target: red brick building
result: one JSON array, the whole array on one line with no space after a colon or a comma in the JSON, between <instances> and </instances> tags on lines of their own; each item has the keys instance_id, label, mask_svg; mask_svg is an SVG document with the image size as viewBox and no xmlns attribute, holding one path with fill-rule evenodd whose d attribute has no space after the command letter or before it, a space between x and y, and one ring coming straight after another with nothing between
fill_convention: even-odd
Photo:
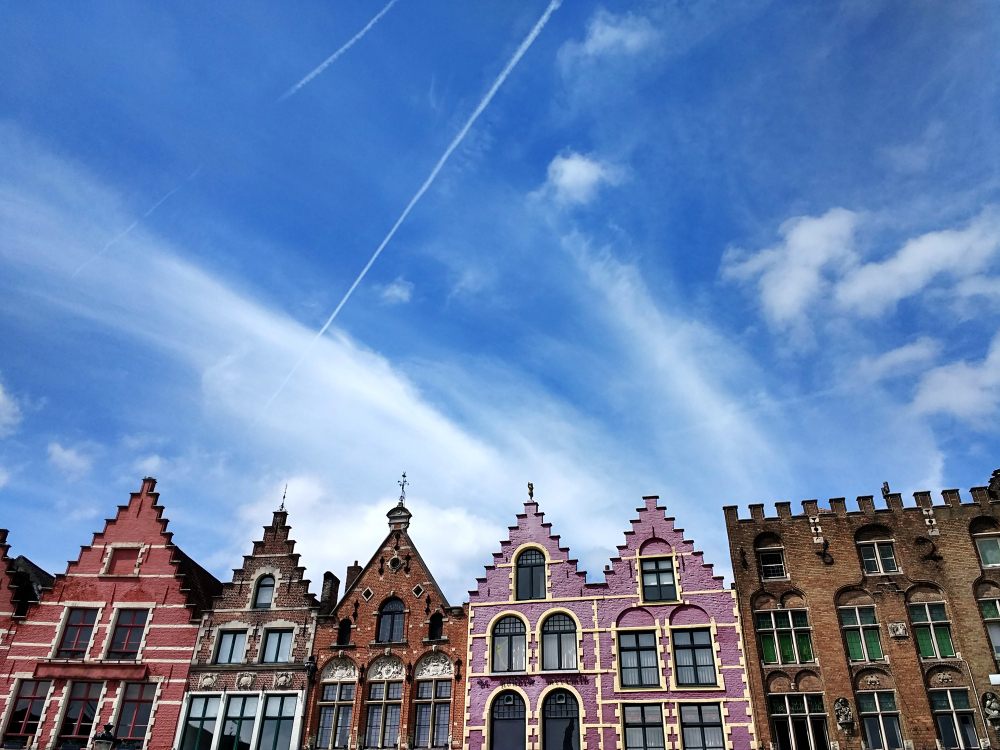
<instances>
[{"instance_id":1,"label":"red brick building","mask_svg":"<svg viewBox=\"0 0 1000 750\"><path fill-rule=\"evenodd\" d=\"M307 745L317 748L462 748L464 707L464 664L466 659L467 621L463 608L450 605L425 564L408 533L411 514L400 501L388 514L390 531L364 569L356 564L348 569L344 597L319 621L315 650L319 675L308 718Z\"/></svg>"},{"instance_id":2,"label":"red brick building","mask_svg":"<svg viewBox=\"0 0 1000 750\"><path fill-rule=\"evenodd\" d=\"M244 560L203 618L191 671L175 747L185 750L211 750L239 748L250 750L288 750L300 747L303 714L315 669L315 660L311 655L320 603L310 591L292 541L286 512L282 506ZM327 574L323 591L328 600L335 600L337 581L331 574Z\"/></svg>"},{"instance_id":3,"label":"red brick building","mask_svg":"<svg viewBox=\"0 0 1000 750\"><path fill-rule=\"evenodd\" d=\"M760 746L788 750L822 750L975 748L999 745L1000 625L1000 472L996 472L990 487L973 487L971 501L962 502L958 490L944 490L942 504L933 504L930 492L917 492L913 506L884 486L884 502L877 505L871 496L858 498L858 508L849 510L843 498L830 500L826 509L815 500L804 501L801 514L792 514L789 502L776 503L776 517L765 517L763 505L750 505L750 519L739 519L735 506L725 510Z\"/></svg>"},{"instance_id":4,"label":"red brick building","mask_svg":"<svg viewBox=\"0 0 1000 750\"><path fill-rule=\"evenodd\" d=\"M80 553L22 616L13 618L0 665L0 729L3 746L48 749L87 747L105 723L111 723L120 748L171 749L202 613L221 584L174 545L150 477L130 499Z\"/></svg>"}]
</instances>

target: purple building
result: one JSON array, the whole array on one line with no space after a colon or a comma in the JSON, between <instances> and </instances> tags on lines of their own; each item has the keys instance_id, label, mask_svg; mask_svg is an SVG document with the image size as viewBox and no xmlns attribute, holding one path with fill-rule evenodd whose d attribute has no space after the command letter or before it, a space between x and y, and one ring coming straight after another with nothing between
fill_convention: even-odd
<instances>
[{"instance_id":1,"label":"purple building","mask_svg":"<svg viewBox=\"0 0 1000 750\"><path fill-rule=\"evenodd\" d=\"M601 583L589 583L530 497L528 503L470 597L465 746L471 750L716 750L747 750L755 745L735 596L665 514L656 497L647 497Z\"/></svg>"}]
</instances>

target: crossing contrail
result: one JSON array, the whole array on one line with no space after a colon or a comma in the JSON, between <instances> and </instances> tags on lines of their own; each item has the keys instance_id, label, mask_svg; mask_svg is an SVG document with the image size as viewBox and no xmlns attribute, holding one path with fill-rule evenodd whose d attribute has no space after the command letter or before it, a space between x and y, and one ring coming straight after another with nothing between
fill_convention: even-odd
<instances>
[{"instance_id":1,"label":"crossing contrail","mask_svg":"<svg viewBox=\"0 0 1000 750\"><path fill-rule=\"evenodd\" d=\"M324 335L384 249L419 201L433 183L447 161L464 139L479 117L486 108L512 71L541 32L551 16L560 5L562 0L551 0L545 11L519 46L500 74L438 160L426 179L408 203L398 218L321 328L314 336L278 388L267 401L263 410L266 411L286 386L297 370L310 353L318 340Z\"/></svg>"},{"instance_id":2,"label":"crossing contrail","mask_svg":"<svg viewBox=\"0 0 1000 750\"><path fill-rule=\"evenodd\" d=\"M113 246L130 234L143 220L147 218L187 183L195 178L202 168L200 164L190 175L160 198L144 213L121 232L106 243L99 251L82 262L73 273L71 278L75 279L85 267L102 256Z\"/></svg>"},{"instance_id":3,"label":"crossing contrail","mask_svg":"<svg viewBox=\"0 0 1000 750\"><path fill-rule=\"evenodd\" d=\"M368 23L349 40L296 84L287 90L277 101L282 101L292 96L316 77L332 64L370 31L392 7L399 0L390 0Z\"/></svg>"}]
</instances>

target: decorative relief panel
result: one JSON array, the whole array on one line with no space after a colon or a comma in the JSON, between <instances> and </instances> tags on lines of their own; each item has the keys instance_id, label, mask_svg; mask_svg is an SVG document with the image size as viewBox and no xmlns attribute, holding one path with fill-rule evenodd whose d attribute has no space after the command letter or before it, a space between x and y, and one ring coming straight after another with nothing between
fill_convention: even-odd
<instances>
[{"instance_id":1,"label":"decorative relief panel","mask_svg":"<svg viewBox=\"0 0 1000 750\"><path fill-rule=\"evenodd\" d=\"M357 668L351 661L345 658L338 657L331 660L327 664L322 671L321 680L351 681L357 679Z\"/></svg>"},{"instance_id":2,"label":"decorative relief panel","mask_svg":"<svg viewBox=\"0 0 1000 750\"><path fill-rule=\"evenodd\" d=\"M405 672L403 663L399 658L391 656L384 656L378 658L372 662L367 672L367 678L370 680L384 680L403 679Z\"/></svg>"},{"instance_id":3,"label":"decorative relief panel","mask_svg":"<svg viewBox=\"0 0 1000 750\"><path fill-rule=\"evenodd\" d=\"M444 653L438 652L425 655L418 663L415 672L415 679L424 679L444 677L449 677L455 674L451 660Z\"/></svg>"}]
</instances>

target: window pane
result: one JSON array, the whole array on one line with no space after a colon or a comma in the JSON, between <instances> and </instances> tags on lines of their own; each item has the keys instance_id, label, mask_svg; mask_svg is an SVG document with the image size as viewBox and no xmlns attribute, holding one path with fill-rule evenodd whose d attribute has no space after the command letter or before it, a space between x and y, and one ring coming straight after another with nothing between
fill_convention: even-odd
<instances>
[{"instance_id":1,"label":"window pane","mask_svg":"<svg viewBox=\"0 0 1000 750\"><path fill-rule=\"evenodd\" d=\"M857 629L850 629L845 632L845 639L847 643L848 651L850 660L855 661L859 661L864 660L864 654L861 641L861 635Z\"/></svg>"},{"instance_id":2,"label":"window pane","mask_svg":"<svg viewBox=\"0 0 1000 750\"><path fill-rule=\"evenodd\" d=\"M892 543L878 543L878 550L883 572L893 572L897 571L893 547Z\"/></svg>"},{"instance_id":3,"label":"window pane","mask_svg":"<svg viewBox=\"0 0 1000 750\"><path fill-rule=\"evenodd\" d=\"M772 664L777 662L777 651L776 649L774 635L770 633L761 634L761 649L764 663Z\"/></svg>"},{"instance_id":4,"label":"window pane","mask_svg":"<svg viewBox=\"0 0 1000 750\"><path fill-rule=\"evenodd\" d=\"M869 659L874 660L883 659L883 655L880 640L879 630L874 628L867 628L864 632L865 643Z\"/></svg>"},{"instance_id":5,"label":"window pane","mask_svg":"<svg viewBox=\"0 0 1000 750\"><path fill-rule=\"evenodd\" d=\"M924 658L933 658L935 655L934 645L929 626L924 625L914 627L914 634L917 641L919 655Z\"/></svg>"},{"instance_id":6,"label":"window pane","mask_svg":"<svg viewBox=\"0 0 1000 750\"><path fill-rule=\"evenodd\" d=\"M996 537L987 537L976 540L983 566L991 566L1000 565L1000 540Z\"/></svg>"},{"instance_id":7,"label":"window pane","mask_svg":"<svg viewBox=\"0 0 1000 750\"><path fill-rule=\"evenodd\" d=\"M939 655L942 657L951 657L956 656L951 637L950 626L944 625L936 625L934 628Z\"/></svg>"},{"instance_id":8,"label":"window pane","mask_svg":"<svg viewBox=\"0 0 1000 750\"><path fill-rule=\"evenodd\" d=\"M813 656L811 636L808 632L799 632L796 638L798 646L799 662L809 662L813 660Z\"/></svg>"},{"instance_id":9,"label":"window pane","mask_svg":"<svg viewBox=\"0 0 1000 750\"><path fill-rule=\"evenodd\" d=\"M991 619L1000 619L1000 608L998 608L998 602L994 598L989 600L984 600L980 601L980 607L984 618Z\"/></svg>"}]
</instances>

